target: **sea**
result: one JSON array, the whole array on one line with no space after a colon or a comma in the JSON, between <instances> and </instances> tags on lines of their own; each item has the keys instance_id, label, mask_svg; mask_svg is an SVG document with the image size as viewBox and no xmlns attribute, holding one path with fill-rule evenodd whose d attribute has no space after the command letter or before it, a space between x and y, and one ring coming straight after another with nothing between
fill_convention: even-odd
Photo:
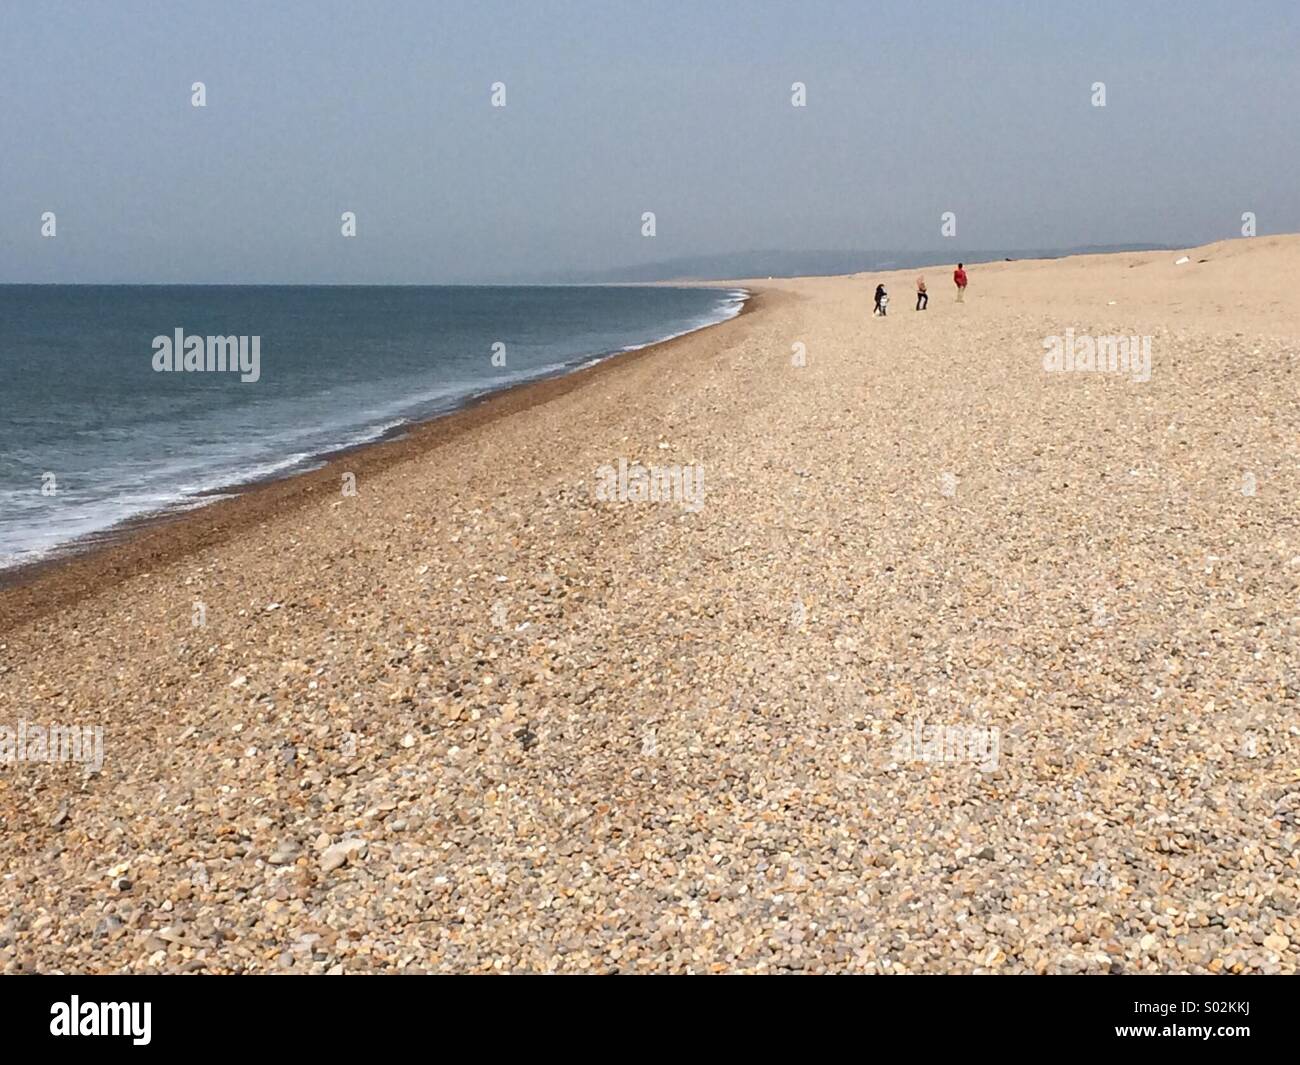
<instances>
[{"instance_id":1,"label":"sea","mask_svg":"<svg viewBox=\"0 0 1300 1065\"><path fill-rule=\"evenodd\" d=\"M453 411L478 397L529 381L550 377L734 317L748 296L743 290L668 286L114 286L0 285L0 571L38 561L104 537L126 521L206 504L250 484L314 468L331 452L401 433L403 428Z\"/></svg>"}]
</instances>

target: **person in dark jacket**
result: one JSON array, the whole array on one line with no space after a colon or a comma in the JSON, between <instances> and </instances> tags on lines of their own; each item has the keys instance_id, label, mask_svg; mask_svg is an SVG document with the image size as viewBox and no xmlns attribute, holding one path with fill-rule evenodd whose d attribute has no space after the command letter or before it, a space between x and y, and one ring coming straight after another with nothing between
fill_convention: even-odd
<instances>
[{"instance_id":1,"label":"person in dark jacket","mask_svg":"<svg viewBox=\"0 0 1300 1065\"><path fill-rule=\"evenodd\" d=\"M875 293L875 303L873 315L886 316L887 310L888 297L885 288L884 284L878 284Z\"/></svg>"}]
</instances>

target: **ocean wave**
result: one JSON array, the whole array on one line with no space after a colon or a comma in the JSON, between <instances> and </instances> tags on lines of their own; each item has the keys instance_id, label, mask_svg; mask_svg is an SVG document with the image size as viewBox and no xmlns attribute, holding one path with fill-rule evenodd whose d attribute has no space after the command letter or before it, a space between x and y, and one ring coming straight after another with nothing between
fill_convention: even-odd
<instances>
[{"instance_id":1,"label":"ocean wave","mask_svg":"<svg viewBox=\"0 0 1300 1065\"><path fill-rule=\"evenodd\" d=\"M419 381L390 378L359 382L230 410L215 408L204 412L200 419L179 426L164 422L158 432L182 432L186 450L165 461L155 462L149 451L129 450L92 469L107 440L102 434L80 443L73 467L84 469L81 486L60 487L57 506L34 489L0 488L0 570L39 561L99 539L126 523L170 512L192 510L229 496L248 486L321 467L329 455L379 440L411 425L445 415L474 400L522 384L564 374L599 363L619 353L644 349L735 317L751 294L745 289L711 290L717 297L707 313L684 320L683 326L643 342L582 353L488 377L460 378L429 385ZM110 439L141 440L135 427L128 433L105 427ZM260 436L263 425L276 421L291 427ZM374 392L395 389L400 393L381 400Z\"/></svg>"}]
</instances>

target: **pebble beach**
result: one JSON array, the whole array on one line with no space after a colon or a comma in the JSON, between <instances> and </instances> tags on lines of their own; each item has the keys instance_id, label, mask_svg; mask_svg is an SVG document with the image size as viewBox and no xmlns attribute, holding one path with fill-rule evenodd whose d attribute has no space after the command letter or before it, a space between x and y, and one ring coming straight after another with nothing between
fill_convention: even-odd
<instances>
[{"instance_id":1,"label":"pebble beach","mask_svg":"<svg viewBox=\"0 0 1300 1065\"><path fill-rule=\"evenodd\" d=\"M950 267L903 273L729 282L753 293L740 317L574 374L504 393L389 442L337 456L323 469L134 532L118 543L24 574L0 591L0 721L102 727L103 764L0 763L0 971L90 973L620 972L625 973L1295 973L1300 945L1300 236L1240 239L1195 249L972 265L966 302L955 303ZM1150 374L1044 367L1044 353L1069 338L1149 337ZM596 471L619 466L698 471L701 499L609 497ZM871 292L883 281L892 296L887 318L871 317ZM911 309L917 272L929 283L929 310Z\"/></svg>"}]
</instances>

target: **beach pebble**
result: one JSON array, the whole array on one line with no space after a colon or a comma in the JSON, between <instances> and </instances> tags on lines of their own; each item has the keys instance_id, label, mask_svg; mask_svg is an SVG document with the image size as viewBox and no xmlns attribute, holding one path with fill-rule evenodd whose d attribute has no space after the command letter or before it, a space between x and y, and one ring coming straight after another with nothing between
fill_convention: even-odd
<instances>
[{"instance_id":1,"label":"beach pebble","mask_svg":"<svg viewBox=\"0 0 1300 1065\"><path fill-rule=\"evenodd\" d=\"M358 860L365 855L367 848L366 842L361 840L349 839L328 847L320 854L319 861L320 870L324 873L328 873L352 861Z\"/></svg>"}]
</instances>

